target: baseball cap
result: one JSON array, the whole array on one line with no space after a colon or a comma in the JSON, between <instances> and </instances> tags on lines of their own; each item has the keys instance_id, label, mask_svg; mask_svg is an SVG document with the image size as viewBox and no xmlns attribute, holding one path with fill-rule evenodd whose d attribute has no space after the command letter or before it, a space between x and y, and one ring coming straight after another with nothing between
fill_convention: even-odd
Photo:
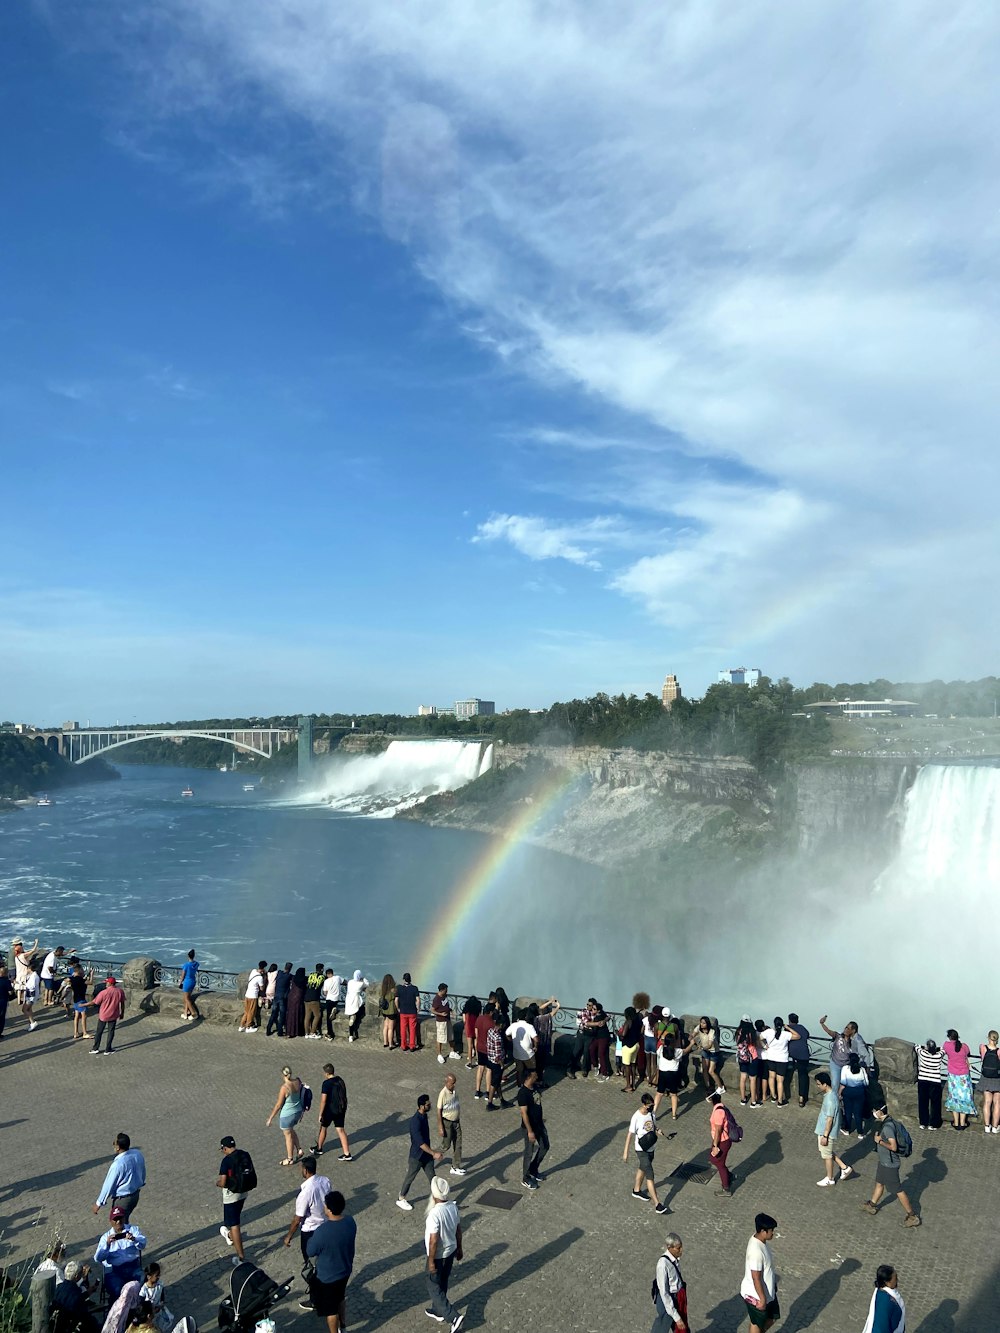
<instances>
[{"instance_id":1,"label":"baseball cap","mask_svg":"<svg viewBox=\"0 0 1000 1333\"><path fill-rule=\"evenodd\" d=\"M116 985L116 978L113 976L108 976L106 979L106 984L111 985Z\"/></svg>"},{"instance_id":2,"label":"baseball cap","mask_svg":"<svg viewBox=\"0 0 1000 1333\"><path fill-rule=\"evenodd\" d=\"M749 1013L744 1013L741 1017L741 1022L748 1022L752 1021Z\"/></svg>"},{"instance_id":3,"label":"baseball cap","mask_svg":"<svg viewBox=\"0 0 1000 1333\"><path fill-rule=\"evenodd\" d=\"M671 1009L665 1005L662 1010L662 1018L671 1018Z\"/></svg>"},{"instance_id":4,"label":"baseball cap","mask_svg":"<svg viewBox=\"0 0 1000 1333\"><path fill-rule=\"evenodd\" d=\"M110 1211L110 1220L113 1221L127 1218L126 1217L126 1210L122 1207L118 1205L114 1205Z\"/></svg>"},{"instance_id":5,"label":"baseball cap","mask_svg":"<svg viewBox=\"0 0 1000 1333\"><path fill-rule=\"evenodd\" d=\"M236 1148L236 1143L235 1138L230 1135L222 1138L220 1144L220 1148Z\"/></svg>"}]
</instances>

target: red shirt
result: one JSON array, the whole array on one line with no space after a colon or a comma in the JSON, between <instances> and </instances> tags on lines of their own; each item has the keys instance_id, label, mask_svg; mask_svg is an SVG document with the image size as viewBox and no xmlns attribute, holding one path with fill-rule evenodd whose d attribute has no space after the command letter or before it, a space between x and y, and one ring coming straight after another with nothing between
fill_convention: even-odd
<instances>
[{"instance_id":1,"label":"red shirt","mask_svg":"<svg viewBox=\"0 0 1000 1333\"><path fill-rule=\"evenodd\" d=\"M115 985L114 987L108 986L99 994L97 1001L97 1014L100 1021L106 1022L119 1020L124 1012L126 997L121 987Z\"/></svg>"},{"instance_id":2,"label":"red shirt","mask_svg":"<svg viewBox=\"0 0 1000 1333\"><path fill-rule=\"evenodd\" d=\"M494 1027L492 1015L483 1014L476 1021L476 1043L477 1051L486 1054L487 1052L487 1040L488 1034Z\"/></svg>"}]
</instances>

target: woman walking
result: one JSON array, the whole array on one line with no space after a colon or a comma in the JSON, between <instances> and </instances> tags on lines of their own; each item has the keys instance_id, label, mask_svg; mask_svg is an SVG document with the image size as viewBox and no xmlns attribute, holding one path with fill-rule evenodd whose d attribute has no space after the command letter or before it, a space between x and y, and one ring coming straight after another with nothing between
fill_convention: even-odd
<instances>
[{"instance_id":1,"label":"woman walking","mask_svg":"<svg viewBox=\"0 0 1000 1333\"><path fill-rule=\"evenodd\" d=\"M844 1133L856 1132L858 1140L864 1139L863 1119L864 1115L864 1107L869 1081L867 1071L861 1063L858 1055L852 1051L841 1073L840 1097L843 1112L842 1127Z\"/></svg>"},{"instance_id":2,"label":"woman walking","mask_svg":"<svg viewBox=\"0 0 1000 1333\"><path fill-rule=\"evenodd\" d=\"M740 1105L758 1107L761 1101L761 1065L759 1041L756 1027L748 1014L744 1014L734 1036L740 1079Z\"/></svg>"},{"instance_id":3,"label":"woman walking","mask_svg":"<svg viewBox=\"0 0 1000 1333\"><path fill-rule=\"evenodd\" d=\"M184 1000L184 1007L183 1018L185 1022L192 1021L201 1017L194 995L198 983L197 979L200 965L196 958L196 951L192 949L188 952L187 960L183 966L180 987Z\"/></svg>"},{"instance_id":4,"label":"woman walking","mask_svg":"<svg viewBox=\"0 0 1000 1333\"><path fill-rule=\"evenodd\" d=\"M987 1044L980 1044L981 1072L978 1088L983 1095L983 1109L984 1133L1000 1133L1000 1048L1000 1036L996 1030L992 1030L988 1033Z\"/></svg>"},{"instance_id":5,"label":"woman walking","mask_svg":"<svg viewBox=\"0 0 1000 1333\"><path fill-rule=\"evenodd\" d=\"M306 983L307 979L304 967L299 967L292 975L289 988L285 1022L285 1036L289 1038L302 1036Z\"/></svg>"},{"instance_id":6,"label":"woman walking","mask_svg":"<svg viewBox=\"0 0 1000 1333\"><path fill-rule=\"evenodd\" d=\"M295 1128L301 1119L303 1112L301 1080L293 1075L289 1066L282 1068L282 1082L275 1105L266 1122L267 1127L271 1126L276 1115L279 1119L279 1126L284 1136L286 1151L286 1156L279 1164L283 1166L289 1166L304 1156Z\"/></svg>"},{"instance_id":7,"label":"woman walking","mask_svg":"<svg viewBox=\"0 0 1000 1333\"><path fill-rule=\"evenodd\" d=\"M349 1042L353 1043L358 1037L360 1025L365 1016L366 1008L366 991L370 983L362 974L361 970L355 970L353 977L347 984L345 1004L345 1016L349 1018Z\"/></svg>"},{"instance_id":8,"label":"woman walking","mask_svg":"<svg viewBox=\"0 0 1000 1333\"><path fill-rule=\"evenodd\" d=\"M952 1114L953 1129L962 1130L967 1128L969 1115L976 1115L976 1109L973 1099L969 1060L969 1046L962 1042L956 1029L949 1029L943 1048L947 1060L948 1078L948 1090L945 1106Z\"/></svg>"},{"instance_id":9,"label":"woman walking","mask_svg":"<svg viewBox=\"0 0 1000 1333\"><path fill-rule=\"evenodd\" d=\"M640 1107L632 1114L626 1134L622 1160L627 1163L630 1143L634 1143L636 1158L636 1169L632 1197L639 1200L654 1202L656 1213L662 1215L668 1211L666 1204L660 1201L655 1187L653 1157L659 1132L656 1127L655 1115L653 1111L653 1097L648 1093L643 1093L640 1100ZM642 1190L645 1182L647 1190Z\"/></svg>"},{"instance_id":10,"label":"woman walking","mask_svg":"<svg viewBox=\"0 0 1000 1333\"><path fill-rule=\"evenodd\" d=\"M875 1287L871 1300L867 1319L861 1333L905 1333L905 1304L898 1290L898 1274L891 1265L885 1264L879 1266L876 1272Z\"/></svg>"},{"instance_id":11,"label":"woman walking","mask_svg":"<svg viewBox=\"0 0 1000 1333\"><path fill-rule=\"evenodd\" d=\"M382 980L379 992L378 1003L378 1011L381 1022L383 1049L391 1049L398 1044L395 1035L396 1005L395 1007L396 985L393 975L387 972Z\"/></svg>"},{"instance_id":12,"label":"woman walking","mask_svg":"<svg viewBox=\"0 0 1000 1333\"><path fill-rule=\"evenodd\" d=\"M918 1122L921 1129L930 1129L939 1130L942 1125L942 1053L934 1039L928 1039L924 1044L915 1047L918 1063Z\"/></svg>"},{"instance_id":13,"label":"woman walking","mask_svg":"<svg viewBox=\"0 0 1000 1333\"><path fill-rule=\"evenodd\" d=\"M720 1056L717 1028L708 1016L702 1016L694 1036L696 1054L700 1058L702 1078L706 1088L710 1091L715 1087L725 1088L718 1071Z\"/></svg>"}]
</instances>

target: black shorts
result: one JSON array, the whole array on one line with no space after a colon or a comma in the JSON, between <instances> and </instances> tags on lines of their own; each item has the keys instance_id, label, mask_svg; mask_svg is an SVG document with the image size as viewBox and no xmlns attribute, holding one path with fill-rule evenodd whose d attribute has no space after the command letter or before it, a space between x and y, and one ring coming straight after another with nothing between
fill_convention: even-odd
<instances>
[{"instance_id":1,"label":"black shorts","mask_svg":"<svg viewBox=\"0 0 1000 1333\"><path fill-rule=\"evenodd\" d=\"M326 1112L321 1116L320 1123L322 1126L328 1128L331 1124L337 1128L343 1128L345 1124L346 1111L340 1112Z\"/></svg>"},{"instance_id":2,"label":"black shorts","mask_svg":"<svg viewBox=\"0 0 1000 1333\"><path fill-rule=\"evenodd\" d=\"M313 1303L314 1313L322 1318L338 1314L345 1297L348 1278L344 1277L332 1283L324 1283L314 1279L310 1286L310 1293Z\"/></svg>"},{"instance_id":3,"label":"black shorts","mask_svg":"<svg viewBox=\"0 0 1000 1333\"><path fill-rule=\"evenodd\" d=\"M898 1192L901 1187L899 1171L899 1166L886 1165L880 1162L876 1165L876 1182L891 1191Z\"/></svg>"},{"instance_id":4,"label":"black shorts","mask_svg":"<svg viewBox=\"0 0 1000 1333\"><path fill-rule=\"evenodd\" d=\"M223 1222L225 1226L230 1228L239 1225L245 1199L234 1202L224 1202L223 1207Z\"/></svg>"},{"instance_id":5,"label":"black shorts","mask_svg":"<svg viewBox=\"0 0 1000 1333\"><path fill-rule=\"evenodd\" d=\"M770 1060L766 1062L768 1071L778 1076L787 1076L790 1063Z\"/></svg>"},{"instance_id":6,"label":"black shorts","mask_svg":"<svg viewBox=\"0 0 1000 1333\"><path fill-rule=\"evenodd\" d=\"M767 1322L777 1320L780 1316L779 1301L775 1299L767 1303L766 1308L762 1310L758 1307L747 1304L747 1312L751 1323L754 1327L763 1329Z\"/></svg>"},{"instance_id":7,"label":"black shorts","mask_svg":"<svg viewBox=\"0 0 1000 1333\"><path fill-rule=\"evenodd\" d=\"M477 1054L478 1065L481 1067L488 1068L490 1067L490 1062L486 1053L480 1050Z\"/></svg>"},{"instance_id":8,"label":"black shorts","mask_svg":"<svg viewBox=\"0 0 1000 1333\"><path fill-rule=\"evenodd\" d=\"M657 1083L657 1091L662 1094L665 1093L671 1093L675 1094L679 1092L681 1079L680 1071L666 1071L662 1070L658 1072Z\"/></svg>"}]
</instances>

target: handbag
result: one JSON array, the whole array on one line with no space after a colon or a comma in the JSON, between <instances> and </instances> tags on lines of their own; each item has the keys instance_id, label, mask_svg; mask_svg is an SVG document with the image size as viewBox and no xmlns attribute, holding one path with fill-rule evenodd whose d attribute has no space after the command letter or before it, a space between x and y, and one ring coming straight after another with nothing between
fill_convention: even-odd
<instances>
[{"instance_id":1,"label":"handbag","mask_svg":"<svg viewBox=\"0 0 1000 1333\"><path fill-rule=\"evenodd\" d=\"M640 1136L637 1141L641 1151L649 1153L655 1147L658 1135L655 1129L653 1129Z\"/></svg>"}]
</instances>

